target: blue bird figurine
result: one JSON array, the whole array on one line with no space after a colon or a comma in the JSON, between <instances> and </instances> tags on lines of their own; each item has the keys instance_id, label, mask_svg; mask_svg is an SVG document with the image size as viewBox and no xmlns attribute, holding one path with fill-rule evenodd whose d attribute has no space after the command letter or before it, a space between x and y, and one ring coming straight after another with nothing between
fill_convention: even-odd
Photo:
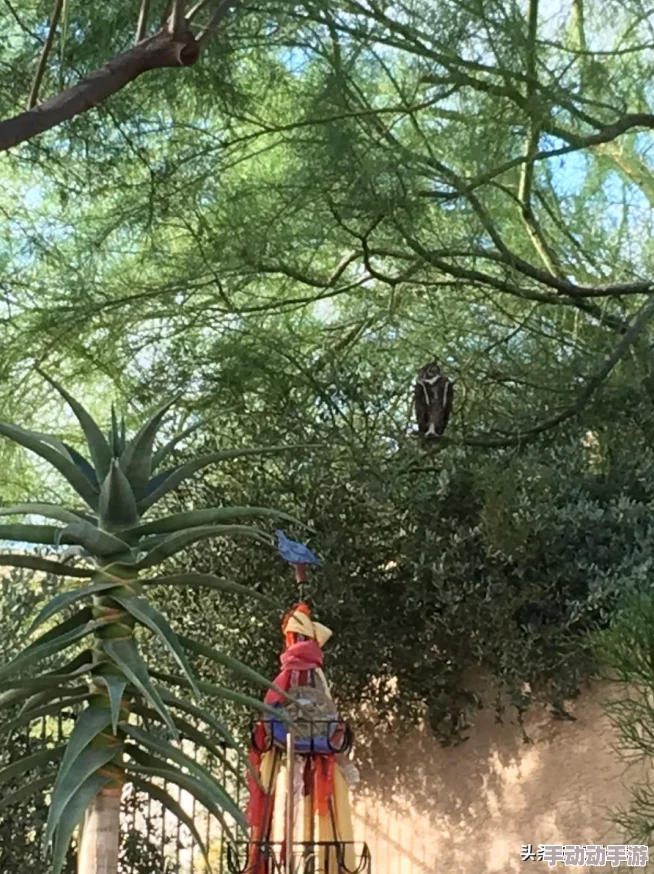
<instances>
[{"instance_id":1,"label":"blue bird figurine","mask_svg":"<svg viewBox=\"0 0 654 874\"><path fill-rule=\"evenodd\" d=\"M281 557L294 566L297 583L306 582L307 578L306 573L306 565L322 566L320 560L312 553L308 547L301 543L289 539L280 528L274 531L277 537L278 551Z\"/></svg>"}]
</instances>

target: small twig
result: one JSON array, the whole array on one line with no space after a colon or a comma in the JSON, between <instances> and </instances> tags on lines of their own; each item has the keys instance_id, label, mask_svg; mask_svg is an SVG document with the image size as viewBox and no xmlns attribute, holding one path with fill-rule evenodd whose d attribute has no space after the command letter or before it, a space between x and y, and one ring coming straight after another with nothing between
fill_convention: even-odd
<instances>
[{"instance_id":1,"label":"small twig","mask_svg":"<svg viewBox=\"0 0 654 874\"><path fill-rule=\"evenodd\" d=\"M464 444L474 446L500 447L524 444L530 442L542 433L573 417L581 411L591 399L597 389L606 379L617 364L647 326L654 315L654 296L649 296L629 328L616 345L612 353L607 356L597 370L589 378L575 401L560 413L520 433L502 438L495 438L490 435L484 435L463 439Z\"/></svg>"},{"instance_id":2,"label":"small twig","mask_svg":"<svg viewBox=\"0 0 654 874\"><path fill-rule=\"evenodd\" d=\"M9 10L12 16L22 31L43 46L44 41L40 36L29 29L21 19L9 0L4 0L5 5Z\"/></svg>"},{"instance_id":3,"label":"small twig","mask_svg":"<svg viewBox=\"0 0 654 874\"><path fill-rule=\"evenodd\" d=\"M146 33L150 4L150 0L142 0L139 15L135 39L135 44L137 44L143 40Z\"/></svg>"},{"instance_id":4,"label":"small twig","mask_svg":"<svg viewBox=\"0 0 654 874\"><path fill-rule=\"evenodd\" d=\"M208 6L211 0L198 0L198 2L191 8L187 14L186 19L187 23L191 23L201 10Z\"/></svg>"},{"instance_id":5,"label":"small twig","mask_svg":"<svg viewBox=\"0 0 654 874\"><path fill-rule=\"evenodd\" d=\"M40 86L44 75L48 57L52 47L56 30L60 19L63 6L63 0L55 0L55 4L51 18L49 31L40 56L34 80L28 101L27 109L32 109L37 103Z\"/></svg>"}]
</instances>

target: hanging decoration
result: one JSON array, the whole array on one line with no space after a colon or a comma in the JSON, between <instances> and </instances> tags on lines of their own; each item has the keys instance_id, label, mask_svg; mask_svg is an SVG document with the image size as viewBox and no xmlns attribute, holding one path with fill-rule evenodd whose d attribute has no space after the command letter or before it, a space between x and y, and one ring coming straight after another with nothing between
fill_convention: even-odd
<instances>
[{"instance_id":1,"label":"hanging decoration","mask_svg":"<svg viewBox=\"0 0 654 874\"><path fill-rule=\"evenodd\" d=\"M346 722L340 718L323 671L323 649L332 635L331 630L313 619L312 611L306 600L301 600L283 616L281 628L284 640L280 671L263 701L280 712L278 718L267 713L254 725L250 749L249 802L246 814L250 830L250 839L246 846L229 852L229 869L234 874L367 874L370 870L370 855L366 845L354 843L351 807L349 793L358 781L358 771L348 757L352 743L352 734ZM277 534L280 555L294 567L301 594L307 581L306 566L321 564L304 545L290 540L280 530Z\"/></svg>"}]
</instances>

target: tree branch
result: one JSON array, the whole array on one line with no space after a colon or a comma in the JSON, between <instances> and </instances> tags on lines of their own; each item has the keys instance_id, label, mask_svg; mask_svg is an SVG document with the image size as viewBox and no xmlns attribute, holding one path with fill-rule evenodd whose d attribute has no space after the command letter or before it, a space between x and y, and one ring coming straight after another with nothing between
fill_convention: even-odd
<instances>
[{"instance_id":1,"label":"tree branch","mask_svg":"<svg viewBox=\"0 0 654 874\"><path fill-rule=\"evenodd\" d=\"M201 32L198 37L198 43L201 50L218 28L220 24L230 10L236 5L236 0L220 0L219 4L208 24Z\"/></svg>"},{"instance_id":2,"label":"tree branch","mask_svg":"<svg viewBox=\"0 0 654 874\"><path fill-rule=\"evenodd\" d=\"M212 0L198 0L198 2L191 8L187 14L186 19L189 24L196 18L200 11L208 5Z\"/></svg>"},{"instance_id":3,"label":"tree branch","mask_svg":"<svg viewBox=\"0 0 654 874\"><path fill-rule=\"evenodd\" d=\"M186 32L179 40L165 32L159 32L116 57L74 86L63 91L54 97L12 118L0 122L0 153L102 103L145 72L159 68L191 66L199 58L199 46L191 34Z\"/></svg>"},{"instance_id":4,"label":"tree branch","mask_svg":"<svg viewBox=\"0 0 654 874\"><path fill-rule=\"evenodd\" d=\"M187 27L185 19L186 7L186 0L174 0L169 23L169 29L173 36L179 37L186 28Z\"/></svg>"},{"instance_id":5,"label":"tree branch","mask_svg":"<svg viewBox=\"0 0 654 874\"><path fill-rule=\"evenodd\" d=\"M530 123L524 151L525 161L522 166L518 190L518 198L522 220L536 252L549 272L554 275L563 276L564 272L555 252L551 249L533 211L531 199L534 165L534 157L537 153L541 130L542 119L532 116ZM529 0L527 44L527 70L528 80L526 88L526 100L531 106L535 95L537 77L536 62L537 58L538 0Z\"/></svg>"},{"instance_id":6,"label":"tree branch","mask_svg":"<svg viewBox=\"0 0 654 874\"><path fill-rule=\"evenodd\" d=\"M615 297L643 294L650 294L654 289L654 282L649 280L619 283L599 283L595 285L580 285L563 278L554 277L544 271L540 270L507 250L498 252L480 250L474 254L492 261L514 268L519 272L571 299ZM396 222L396 225L402 234L406 245L428 262L447 274L473 280L510 293L516 293L516 288L506 279L501 279L474 269L464 268L443 260L440 252L434 252L427 249L409 233ZM541 295L541 299L552 303L559 302L557 298Z\"/></svg>"},{"instance_id":7,"label":"tree branch","mask_svg":"<svg viewBox=\"0 0 654 874\"><path fill-rule=\"evenodd\" d=\"M654 314L654 296L650 296L643 304L629 328L621 338L612 353L608 355L596 371L590 376L575 402L558 414L530 428L511 436L503 437L495 437L491 434L465 438L461 442L465 445L487 447L507 447L525 444L531 442L544 432L553 428L578 414L588 403L599 386L603 383L620 360L647 327ZM450 439L451 443L457 442Z\"/></svg>"},{"instance_id":8,"label":"tree branch","mask_svg":"<svg viewBox=\"0 0 654 874\"><path fill-rule=\"evenodd\" d=\"M38 100L38 94L45 70L47 62L53 43L57 27L60 19L63 6L63 0L55 0L55 5L52 12L48 34L42 49L28 101L28 110L35 106Z\"/></svg>"},{"instance_id":9,"label":"tree branch","mask_svg":"<svg viewBox=\"0 0 654 874\"><path fill-rule=\"evenodd\" d=\"M0 122L0 152L5 151L102 103L144 73L155 69L192 66L198 59L201 51L215 33L230 9L236 5L237 0L221 0L210 21L196 41L188 29L188 21L184 17L186 5L185 0L176 0L173 6L172 33L164 26L150 38L138 40L146 30L149 0L142 0L137 27L137 44L109 61L102 67L78 83L39 105L34 105L63 5L63 0L56 0L50 30L42 52L30 98L30 106L27 111ZM194 15L203 4L201 0L188 15ZM175 30L175 21L179 26Z\"/></svg>"},{"instance_id":10,"label":"tree branch","mask_svg":"<svg viewBox=\"0 0 654 874\"><path fill-rule=\"evenodd\" d=\"M141 42L144 38L146 33L150 4L150 0L142 0L140 9L135 38L135 45Z\"/></svg>"}]
</instances>

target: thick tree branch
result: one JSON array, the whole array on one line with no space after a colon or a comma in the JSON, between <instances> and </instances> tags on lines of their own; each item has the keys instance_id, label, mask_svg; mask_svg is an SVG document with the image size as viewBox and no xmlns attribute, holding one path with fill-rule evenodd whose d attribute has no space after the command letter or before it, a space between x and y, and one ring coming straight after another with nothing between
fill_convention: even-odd
<instances>
[{"instance_id":1,"label":"thick tree branch","mask_svg":"<svg viewBox=\"0 0 654 874\"><path fill-rule=\"evenodd\" d=\"M55 4L52 14L48 34L42 49L28 101L28 110L35 106L38 100L38 94L54 39L55 34L59 23L63 6L63 0L55 0Z\"/></svg>"},{"instance_id":2,"label":"thick tree branch","mask_svg":"<svg viewBox=\"0 0 654 874\"><path fill-rule=\"evenodd\" d=\"M169 25L170 32L177 38L183 33L186 28L185 18L186 8L186 0L174 0Z\"/></svg>"},{"instance_id":3,"label":"thick tree branch","mask_svg":"<svg viewBox=\"0 0 654 874\"><path fill-rule=\"evenodd\" d=\"M184 15L186 7L184 0L177 0L173 5L169 27L164 27L150 38L142 39L147 27L149 0L142 0L136 34L137 44L127 51L113 58L102 67L72 87L38 105L34 106L64 1L56 0L49 33L43 48L30 98L30 108L25 112L0 122L0 152L5 151L102 103L144 73L156 69L192 66L198 59L201 51L216 32L227 14L236 4L237 0L221 0L209 22L196 41L188 28L188 22ZM190 18L205 4L200 2L189 12Z\"/></svg>"},{"instance_id":4,"label":"thick tree branch","mask_svg":"<svg viewBox=\"0 0 654 874\"><path fill-rule=\"evenodd\" d=\"M12 118L0 122L0 153L102 103L144 73L155 69L190 66L196 62L199 56L199 46L190 31L177 38L166 32L159 32L153 36L114 58L81 82L39 105Z\"/></svg>"}]
</instances>

